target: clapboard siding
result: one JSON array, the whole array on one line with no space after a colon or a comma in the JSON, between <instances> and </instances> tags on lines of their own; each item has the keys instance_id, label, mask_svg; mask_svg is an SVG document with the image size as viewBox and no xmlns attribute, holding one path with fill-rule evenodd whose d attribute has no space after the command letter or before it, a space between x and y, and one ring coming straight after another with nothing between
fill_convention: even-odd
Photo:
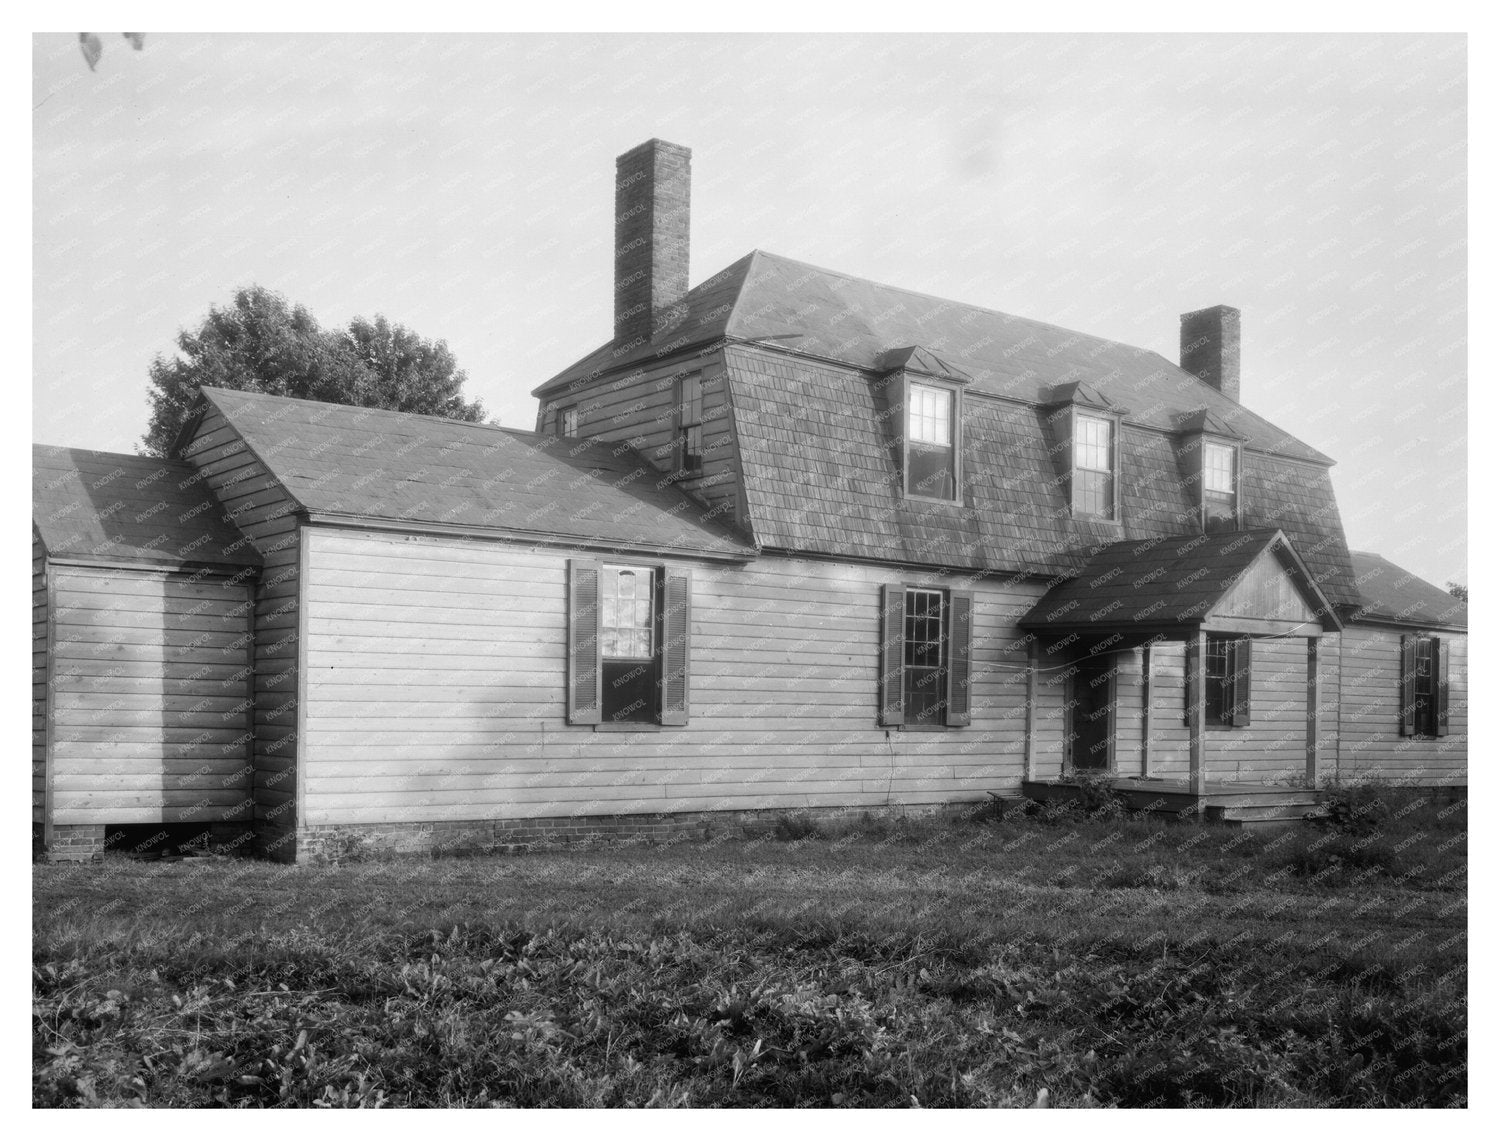
<instances>
[{"instance_id":1,"label":"clapboard siding","mask_svg":"<svg viewBox=\"0 0 1500 1141\"><path fill-rule=\"evenodd\" d=\"M1344 652L1342 678L1340 773L1349 779L1365 776L1425 783L1466 784L1467 778L1467 634L1434 631L1449 644L1449 733L1441 738L1402 737L1399 722L1402 629L1350 624L1343 633Z\"/></svg>"},{"instance_id":2,"label":"clapboard siding","mask_svg":"<svg viewBox=\"0 0 1500 1141\"><path fill-rule=\"evenodd\" d=\"M1205 770L1208 781L1269 782L1302 781L1306 776L1307 639L1300 637L1255 639L1252 652L1250 725L1239 727L1209 726L1205 732ZM1186 780L1189 770L1189 734L1185 724L1186 696L1184 644L1167 641L1152 651L1152 728L1149 763L1151 776ZM1334 773L1338 744L1338 637L1328 635L1320 639L1319 659L1320 699L1320 773ZM1142 698L1137 667L1120 716L1132 727L1117 745L1117 771L1124 775L1140 775L1138 747Z\"/></svg>"},{"instance_id":3,"label":"clapboard siding","mask_svg":"<svg viewBox=\"0 0 1500 1141\"><path fill-rule=\"evenodd\" d=\"M293 859L292 837L295 824L295 780L297 757L297 696L300 529L296 503L218 412L210 407L202 418L182 456L199 471L236 526L263 558L254 596L254 728L255 740L253 790L257 827L264 849L282 859Z\"/></svg>"},{"instance_id":4,"label":"clapboard siding","mask_svg":"<svg viewBox=\"0 0 1500 1141\"><path fill-rule=\"evenodd\" d=\"M251 816L250 659L250 586L237 575L53 565L49 566L53 625L49 698L52 741L50 793L52 823L60 825L241 821Z\"/></svg>"},{"instance_id":5,"label":"clapboard siding","mask_svg":"<svg viewBox=\"0 0 1500 1141\"><path fill-rule=\"evenodd\" d=\"M47 562L40 538L33 533L33 591L32 734L32 813L34 824L44 824L46 819L49 676L47 583Z\"/></svg>"},{"instance_id":6,"label":"clapboard siding","mask_svg":"<svg viewBox=\"0 0 1500 1141\"><path fill-rule=\"evenodd\" d=\"M539 406L537 429L544 432L557 432L559 409L575 404L578 414L577 432L582 437L630 444L664 473L675 469L676 378L697 372L702 385L703 469L700 475L680 481L679 486L721 511L727 519L743 525L743 497L733 413L722 351L689 360L632 370L624 374L596 380L565 395L559 395Z\"/></svg>"},{"instance_id":7,"label":"clapboard siding","mask_svg":"<svg viewBox=\"0 0 1500 1141\"><path fill-rule=\"evenodd\" d=\"M765 557L749 568L693 566L690 724L657 732L611 733L565 724L566 553L520 546L309 527L305 665L304 822L310 825L520 817L572 814L938 802L1019 790L1025 743L1026 648L1013 622L1040 595L1041 587L936 576L937 584L975 591L973 725L944 732L885 731L876 725L880 584L919 578L894 570ZM1050 690L1042 702L1061 704Z\"/></svg>"}]
</instances>

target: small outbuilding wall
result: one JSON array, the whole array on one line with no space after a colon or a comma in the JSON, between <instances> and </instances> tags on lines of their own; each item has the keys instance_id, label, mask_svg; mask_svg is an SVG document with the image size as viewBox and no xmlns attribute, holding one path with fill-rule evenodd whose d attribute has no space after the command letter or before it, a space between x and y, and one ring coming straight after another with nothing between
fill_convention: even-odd
<instances>
[{"instance_id":1,"label":"small outbuilding wall","mask_svg":"<svg viewBox=\"0 0 1500 1141\"><path fill-rule=\"evenodd\" d=\"M50 819L51 826L241 822L253 819L251 793L251 595L245 580L228 574L56 565L49 567L47 597L52 629L48 715Z\"/></svg>"}]
</instances>

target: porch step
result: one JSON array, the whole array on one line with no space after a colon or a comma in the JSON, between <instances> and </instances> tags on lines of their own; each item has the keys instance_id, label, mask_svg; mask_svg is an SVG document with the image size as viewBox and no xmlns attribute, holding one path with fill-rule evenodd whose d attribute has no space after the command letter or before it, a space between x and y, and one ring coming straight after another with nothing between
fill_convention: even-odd
<instances>
[{"instance_id":1,"label":"porch step","mask_svg":"<svg viewBox=\"0 0 1500 1141\"><path fill-rule=\"evenodd\" d=\"M1228 820L1301 819L1307 814L1316 811L1318 803L1310 801L1299 803L1286 803L1279 805L1228 805L1220 806L1210 805L1206 811L1210 818L1216 818Z\"/></svg>"},{"instance_id":2,"label":"porch step","mask_svg":"<svg viewBox=\"0 0 1500 1141\"><path fill-rule=\"evenodd\" d=\"M1318 810L1318 801L1311 799L1285 799L1278 804L1249 804L1235 803L1227 805L1210 805L1206 810L1206 818L1230 824L1284 822L1295 823L1302 822L1307 815Z\"/></svg>"},{"instance_id":3,"label":"porch step","mask_svg":"<svg viewBox=\"0 0 1500 1141\"><path fill-rule=\"evenodd\" d=\"M1263 793L1219 792L1209 791L1209 799L1222 808L1265 808L1304 806L1309 810L1319 803L1318 795L1305 790L1284 789L1280 790L1269 790Z\"/></svg>"},{"instance_id":4,"label":"porch step","mask_svg":"<svg viewBox=\"0 0 1500 1141\"><path fill-rule=\"evenodd\" d=\"M1265 831L1296 827L1304 823L1303 817L1295 817L1260 819L1223 819L1218 822L1228 829L1242 830Z\"/></svg>"}]
</instances>

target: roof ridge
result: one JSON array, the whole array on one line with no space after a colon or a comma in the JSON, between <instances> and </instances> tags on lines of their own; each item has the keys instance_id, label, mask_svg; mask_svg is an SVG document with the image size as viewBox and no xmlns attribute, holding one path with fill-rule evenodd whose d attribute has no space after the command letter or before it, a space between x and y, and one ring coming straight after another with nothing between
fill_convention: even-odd
<instances>
[{"instance_id":1,"label":"roof ridge","mask_svg":"<svg viewBox=\"0 0 1500 1141\"><path fill-rule=\"evenodd\" d=\"M459 420L431 413L422 413L329 401L322 401L304 397L285 396L251 390L226 389L215 386L200 386L202 391L222 392L232 395L245 395L277 401L347 409L437 422L462 427L534 437L546 436L548 434L497 424Z\"/></svg>"},{"instance_id":2,"label":"roof ridge","mask_svg":"<svg viewBox=\"0 0 1500 1141\"><path fill-rule=\"evenodd\" d=\"M45 444L33 441L33 453L43 449L54 452L61 451L80 453L124 459L161 463L172 463L182 467L182 462L168 458L132 453L117 452L63 445L55 445Z\"/></svg>"},{"instance_id":3,"label":"roof ridge","mask_svg":"<svg viewBox=\"0 0 1500 1141\"><path fill-rule=\"evenodd\" d=\"M833 277L919 298L923 300L961 307L1015 320L1022 321L1142 353L1162 356L1153 350L1129 343L1026 316L916 290L824 267L757 248L751 254L812 270Z\"/></svg>"}]
</instances>

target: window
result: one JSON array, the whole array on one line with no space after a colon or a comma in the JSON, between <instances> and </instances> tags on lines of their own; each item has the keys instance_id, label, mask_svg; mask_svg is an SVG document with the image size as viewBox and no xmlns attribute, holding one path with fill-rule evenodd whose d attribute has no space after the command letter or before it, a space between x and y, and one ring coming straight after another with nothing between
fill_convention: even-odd
<instances>
[{"instance_id":1,"label":"window","mask_svg":"<svg viewBox=\"0 0 1500 1141\"><path fill-rule=\"evenodd\" d=\"M955 400L953 390L914 383L909 385L905 445L905 489L907 494L952 501L956 498L957 481L955 435Z\"/></svg>"},{"instance_id":2,"label":"window","mask_svg":"<svg viewBox=\"0 0 1500 1141\"><path fill-rule=\"evenodd\" d=\"M598 726L685 725L688 711L688 647L690 576L684 569L605 563L577 559L569 561L567 713L569 724Z\"/></svg>"},{"instance_id":3,"label":"window","mask_svg":"<svg viewBox=\"0 0 1500 1141\"><path fill-rule=\"evenodd\" d=\"M703 467L703 400L701 376L695 374L678 378L678 472L685 476L701 475Z\"/></svg>"},{"instance_id":4,"label":"window","mask_svg":"<svg viewBox=\"0 0 1500 1141\"><path fill-rule=\"evenodd\" d=\"M564 437L576 437L578 428L578 410L576 405L558 409L557 418L557 435Z\"/></svg>"},{"instance_id":5,"label":"window","mask_svg":"<svg viewBox=\"0 0 1500 1141\"><path fill-rule=\"evenodd\" d=\"M1202 502L1203 527L1205 532L1231 531L1237 529L1236 450L1233 446L1205 440L1202 446Z\"/></svg>"},{"instance_id":6,"label":"window","mask_svg":"<svg viewBox=\"0 0 1500 1141\"><path fill-rule=\"evenodd\" d=\"M882 588L882 620L880 656L879 724L890 726L925 727L956 727L970 724L970 652L973 600L969 592L892 584Z\"/></svg>"},{"instance_id":7,"label":"window","mask_svg":"<svg viewBox=\"0 0 1500 1141\"><path fill-rule=\"evenodd\" d=\"M1446 640L1431 636L1405 635L1402 639L1402 654L1401 733L1406 736L1439 737L1448 735L1448 645Z\"/></svg>"},{"instance_id":8,"label":"window","mask_svg":"<svg viewBox=\"0 0 1500 1141\"><path fill-rule=\"evenodd\" d=\"M1205 726L1210 727L1244 726L1250 724L1251 676L1251 638L1219 638L1211 637L1206 640L1206 652L1204 664L1204 686ZM1187 701L1191 700L1190 682L1185 688Z\"/></svg>"},{"instance_id":9,"label":"window","mask_svg":"<svg viewBox=\"0 0 1500 1141\"><path fill-rule=\"evenodd\" d=\"M945 600L943 591L908 589L905 593L905 628L902 697L906 724L941 724L946 693L947 647L945 624Z\"/></svg>"},{"instance_id":10,"label":"window","mask_svg":"<svg viewBox=\"0 0 1500 1141\"><path fill-rule=\"evenodd\" d=\"M1104 519L1115 519L1115 425L1111 419L1079 414L1075 416L1072 498L1074 515Z\"/></svg>"}]
</instances>

